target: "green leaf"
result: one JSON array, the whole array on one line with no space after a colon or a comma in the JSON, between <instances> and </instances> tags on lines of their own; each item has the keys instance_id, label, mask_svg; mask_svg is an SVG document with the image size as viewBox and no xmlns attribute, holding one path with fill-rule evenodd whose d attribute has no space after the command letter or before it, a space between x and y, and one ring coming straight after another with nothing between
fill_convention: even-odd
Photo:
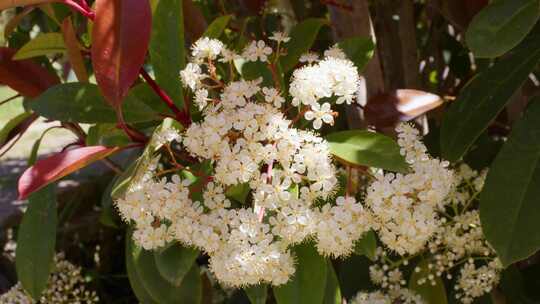
<instances>
[{"instance_id":1,"label":"green leaf","mask_svg":"<svg viewBox=\"0 0 540 304\"><path fill-rule=\"evenodd\" d=\"M35 141L33 145L27 162L28 166L31 166L36 162L37 158L38 151L41 143L42 137L41 137Z\"/></svg>"},{"instance_id":2,"label":"green leaf","mask_svg":"<svg viewBox=\"0 0 540 304\"><path fill-rule=\"evenodd\" d=\"M284 72L288 72L296 66L301 55L309 51L313 44L322 26L329 23L327 20L319 18L308 18L294 27L289 35L292 39L284 45L288 54L280 58L280 63Z\"/></svg>"},{"instance_id":3,"label":"green leaf","mask_svg":"<svg viewBox=\"0 0 540 304\"><path fill-rule=\"evenodd\" d=\"M327 262L327 275L325 292L323 304L342 304L341 292L338 279L335 271L331 261L329 259Z\"/></svg>"},{"instance_id":4,"label":"green leaf","mask_svg":"<svg viewBox=\"0 0 540 304\"><path fill-rule=\"evenodd\" d=\"M262 76L262 86L273 86L274 83L271 71L265 63L258 61L254 62L250 62L240 58L233 61L236 69L241 76L246 80L254 80Z\"/></svg>"},{"instance_id":5,"label":"green leaf","mask_svg":"<svg viewBox=\"0 0 540 304\"><path fill-rule=\"evenodd\" d=\"M428 268L429 260L422 260L416 267L420 268L420 272L413 271L410 277L409 282L409 289L410 289L422 297L427 304L447 304L448 302L446 294L446 290L443 281L434 273ZM422 284L418 284L419 279L427 278L429 274L433 274L435 278L434 279L435 285L432 285L428 279Z\"/></svg>"},{"instance_id":6,"label":"green leaf","mask_svg":"<svg viewBox=\"0 0 540 304\"><path fill-rule=\"evenodd\" d=\"M404 158L400 153L400 148L394 140L382 134L367 131L355 130L349 130L332 133L327 135L326 139L329 143L331 153L340 159L350 164L355 165L367 166L380 168L392 171L403 172L407 170L408 166Z\"/></svg>"},{"instance_id":7,"label":"green leaf","mask_svg":"<svg viewBox=\"0 0 540 304\"><path fill-rule=\"evenodd\" d=\"M225 195L229 198L233 199L242 204L246 201L248 195L251 189L248 183L244 183L240 184L234 185L227 189Z\"/></svg>"},{"instance_id":8,"label":"green leaf","mask_svg":"<svg viewBox=\"0 0 540 304\"><path fill-rule=\"evenodd\" d=\"M17 276L23 287L34 299L38 300L42 292L46 288L55 253L57 216L56 205L55 186L52 184L30 195L28 202L28 207L23 217L18 233L16 253L16 266Z\"/></svg>"},{"instance_id":9,"label":"green leaf","mask_svg":"<svg viewBox=\"0 0 540 304\"><path fill-rule=\"evenodd\" d=\"M375 45L370 38L362 37L354 37L342 41L337 44L345 53L350 60L354 63L358 70L358 72L362 72L365 66L371 59L374 53Z\"/></svg>"},{"instance_id":10,"label":"green leaf","mask_svg":"<svg viewBox=\"0 0 540 304\"><path fill-rule=\"evenodd\" d=\"M249 299L251 303L252 304L266 304L267 298L267 285L265 284L261 284L257 285L254 285L247 287L244 288L244 290Z\"/></svg>"},{"instance_id":11,"label":"green leaf","mask_svg":"<svg viewBox=\"0 0 540 304\"><path fill-rule=\"evenodd\" d=\"M126 263L126 269L128 277L132 290L140 303L149 304L153 304L158 302L153 300L149 293L146 291L136 270L132 254L134 245L131 239L131 232L132 231L128 230L125 237L126 241L125 255Z\"/></svg>"},{"instance_id":12,"label":"green leaf","mask_svg":"<svg viewBox=\"0 0 540 304\"><path fill-rule=\"evenodd\" d=\"M99 222L105 226L113 228L120 228L115 219L115 210L113 200L111 195L112 189L117 180L120 176L115 176L107 186L101 197L101 210L99 218Z\"/></svg>"},{"instance_id":13,"label":"green leaf","mask_svg":"<svg viewBox=\"0 0 540 304\"><path fill-rule=\"evenodd\" d=\"M322 303L324 299L327 276L327 267L325 258L320 256L312 244L301 244L292 249L297 258L296 271L288 283L273 288L277 304L305 304Z\"/></svg>"},{"instance_id":14,"label":"green leaf","mask_svg":"<svg viewBox=\"0 0 540 304\"><path fill-rule=\"evenodd\" d=\"M216 39L220 37L227 26L232 16L233 15L225 15L215 19L207 28L203 36L204 37L212 38Z\"/></svg>"},{"instance_id":15,"label":"green leaf","mask_svg":"<svg viewBox=\"0 0 540 304\"><path fill-rule=\"evenodd\" d=\"M62 34L58 33L45 33L39 35L22 46L13 57L14 60L19 60L26 59L39 56L56 54L59 53L64 53L66 50Z\"/></svg>"},{"instance_id":16,"label":"green leaf","mask_svg":"<svg viewBox=\"0 0 540 304\"><path fill-rule=\"evenodd\" d=\"M116 124L109 124L101 123L93 126L88 129L88 134L86 138L86 145L89 146L101 145L110 147L117 146L123 146L128 144L132 141L124 132L116 127Z\"/></svg>"},{"instance_id":17,"label":"green leaf","mask_svg":"<svg viewBox=\"0 0 540 304\"><path fill-rule=\"evenodd\" d=\"M155 302L162 304L174 303L189 304L201 303L202 293L202 285L199 268L195 263L184 277L179 287L175 286L162 277L157 268L154 257L152 252L144 250L138 246L132 245L131 252L135 269L142 285Z\"/></svg>"},{"instance_id":18,"label":"green leaf","mask_svg":"<svg viewBox=\"0 0 540 304\"><path fill-rule=\"evenodd\" d=\"M521 42L534 26L539 17L540 0L498 0L491 3L483 9L474 17L467 30L465 38L468 46L476 57L486 57L491 58L500 56L512 49Z\"/></svg>"},{"instance_id":19,"label":"green leaf","mask_svg":"<svg viewBox=\"0 0 540 304\"><path fill-rule=\"evenodd\" d=\"M376 256L377 242L375 232L371 230L366 233L365 233L361 239L356 242L354 252L359 255L364 255L370 259L371 261L375 261L376 260Z\"/></svg>"},{"instance_id":20,"label":"green leaf","mask_svg":"<svg viewBox=\"0 0 540 304\"><path fill-rule=\"evenodd\" d=\"M96 85L85 83L66 83L52 87L38 97L26 103L28 107L40 115L53 120L58 120L66 122L89 123L116 123L116 115L114 110L105 101ZM125 119L128 123L140 122L156 120L160 117L156 113L134 95L130 93L125 99L122 106Z\"/></svg>"},{"instance_id":21,"label":"green leaf","mask_svg":"<svg viewBox=\"0 0 540 304\"><path fill-rule=\"evenodd\" d=\"M160 0L157 5L153 14L152 23L152 33L149 51L157 83L163 88L179 107L183 107L183 98L182 85L180 81L179 72L185 65L184 32L184 24L182 0Z\"/></svg>"},{"instance_id":22,"label":"green leaf","mask_svg":"<svg viewBox=\"0 0 540 304\"><path fill-rule=\"evenodd\" d=\"M441 128L441 151L443 158L453 162L459 160L473 143L489 125L492 121L505 106L517 89L524 83L528 76L535 68L540 60L540 23L520 45L489 68L480 73L465 86L457 100L453 102L445 114Z\"/></svg>"},{"instance_id":23,"label":"green leaf","mask_svg":"<svg viewBox=\"0 0 540 304\"><path fill-rule=\"evenodd\" d=\"M111 194L112 198L115 199L122 198L126 192L134 182L140 182L138 179L147 171L153 157L155 151L160 148L156 139L156 134L159 134L163 130L170 128L175 128L181 131L181 126L178 122L166 117L160 126L156 127L150 140L139 158L131 164L128 167L117 179L113 186Z\"/></svg>"},{"instance_id":24,"label":"green leaf","mask_svg":"<svg viewBox=\"0 0 540 304\"><path fill-rule=\"evenodd\" d=\"M0 130L0 146L2 146L5 142L9 135L11 131L15 128L22 122L31 116L32 116L32 113L26 112L22 112L9 120Z\"/></svg>"},{"instance_id":25,"label":"green leaf","mask_svg":"<svg viewBox=\"0 0 540 304\"><path fill-rule=\"evenodd\" d=\"M178 243L175 243L162 250L154 252L154 257L157 268L162 277L175 286L179 286L181 285L186 274L189 272L200 252L194 248L185 247Z\"/></svg>"},{"instance_id":26,"label":"green leaf","mask_svg":"<svg viewBox=\"0 0 540 304\"><path fill-rule=\"evenodd\" d=\"M504 266L526 258L540 249L540 235L537 230L540 219L540 168L540 98L535 98L521 119L514 126L508 139L495 159L488 173L483 191L480 197L480 216L484 233L486 238L496 251Z\"/></svg>"}]
</instances>

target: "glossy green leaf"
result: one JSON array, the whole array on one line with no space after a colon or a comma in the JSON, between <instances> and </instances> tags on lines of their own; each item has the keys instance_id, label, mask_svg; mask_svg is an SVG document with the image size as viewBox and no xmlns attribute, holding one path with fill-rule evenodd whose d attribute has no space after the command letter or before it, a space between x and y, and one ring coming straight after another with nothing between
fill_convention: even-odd
<instances>
[{"instance_id":1,"label":"glossy green leaf","mask_svg":"<svg viewBox=\"0 0 540 304\"><path fill-rule=\"evenodd\" d=\"M152 33L149 50L156 81L168 94L179 107L183 107L183 98L182 85L180 81L179 72L185 65L184 32L184 24L182 0L160 0L157 5L153 14L152 29Z\"/></svg>"},{"instance_id":2,"label":"glossy green leaf","mask_svg":"<svg viewBox=\"0 0 540 304\"><path fill-rule=\"evenodd\" d=\"M39 56L56 54L60 53L64 53L66 50L62 34L58 33L43 33L45 34L40 34L20 48L17 52L13 57L14 60L19 60L26 59Z\"/></svg>"},{"instance_id":3,"label":"glossy green leaf","mask_svg":"<svg viewBox=\"0 0 540 304\"><path fill-rule=\"evenodd\" d=\"M327 135L326 139L329 143L331 153L335 156L351 165L369 166L394 171L403 172L407 170L408 166L404 158L400 153L400 149L396 142L387 136L377 133L359 130L349 130L332 133Z\"/></svg>"},{"instance_id":4,"label":"glossy green leaf","mask_svg":"<svg viewBox=\"0 0 540 304\"><path fill-rule=\"evenodd\" d=\"M513 94L524 82L540 61L540 24L529 35L520 45L490 67L479 74L468 83L462 90L457 100L451 104L444 117L441 129L441 152L443 158L453 162L459 160L505 106Z\"/></svg>"},{"instance_id":5,"label":"glossy green leaf","mask_svg":"<svg viewBox=\"0 0 540 304\"><path fill-rule=\"evenodd\" d=\"M273 288L277 304L305 304L322 303L324 299L327 276L327 267L325 258L319 255L313 245L309 244L302 244L294 247L293 253L296 255L296 271L288 283Z\"/></svg>"},{"instance_id":6,"label":"glossy green leaf","mask_svg":"<svg viewBox=\"0 0 540 304\"><path fill-rule=\"evenodd\" d=\"M531 103L525 114L514 126L508 139L495 159L488 173L483 191L480 197L480 216L484 233L486 238L496 251L503 265L507 266L514 262L526 258L540 249L540 235L537 230L540 219L540 168L540 98L536 98Z\"/></svg>"},{"instance_id":7,"label":"glossy green leaf","mask_svg":"<svg viewBox=\"0 0 540 304\"><path fill-rule=\"evenodd\" d=\"M227 26L232 16L233 15L225 15L215 19L207 28L203 35L205 37L212 38L216 39L220 37Z\"/></svg>"},{"instance_id":8,"label":"glossy green leaf","mask_svg":"<svg viewBox=\"0 0 540 304\"><path fill-rule=\"evenodd\" d=\"M133 246L132 251L134 267L144 288L155 302L162 304L174 303L183 304L196 304L201 302L202 294L202 286L199 267L195 263L184 277L179 287L175 286L162 277L157 268L154 257L152 252L144 250L137 246Z\"/></svg>"},{"instance_id":9,"label":"glossy green leaf","mask_svg":"<svg viewBox=\"0 0 540 304\"><path fill-rule=\"evenodd\" d=\"M291 40L285 44L284 48L285 48L288 54L280 58L281 66L284 72L287 72L294 68L298 63L299 59L302 55L310 50L322 26L329 23L327 20L319 18L308 18L295 26L290 33Z\"/></svg>"},{"instance_id":10,"label":"glossy green leaf","mask_svg":"<svg viewBox=\"0 0 540 304\"><path fill-rule=\"evenodd\" d=\"M18 233L16 253L16 266L17 276L23 287L34 299L39 299L41 293L47 285L49 275L55 254L57 215L55 189L55 185L49 185L44 188L30 195L28 207L23 217Z\"/></svg>"},{"instance_id":11,"label":"glossy green leaf","mask_svg":"<svg viewBox=\"0 0 540 304\"><path fill-rule=\"evenodd\" d=\"M156 303L144 287L139 276L136 269L132 254L134 245L131 239L131 232L128 230L126 234L126 246L125 251L126 269L129 281L133 292L141 304L142 303L147 304L152 304Z\"/></svg>"},{"instance_id":12,"label":"glossy green leaf","mask_svg":"<svg viewBox=\"0 0 540 304\"><path fill-rule=\"evenodd\" d=\"M186 274L189 272L200 252L192 248L185 247L178 243L175 243L165 248L154 252L154 257L157 268L162 277L175 286L179 286L181 285Z\"/></svg>"},{"instance_id":13,"label":"glossy green leaf","mask_svg":"<svg viewBox=\"0 0 540 304\"><path fill-rule=\"evenodd\" d=\"M356 37L352 38L346 39L338 43L338 45L345 53L350 60L354 63L357 68L359 72L362 72L366 64L370 61L373 56L375 48L375 44L373 42L370 38L362 37Z\"/></svg>"},{"instance_id":14,"label":"glossy green leaf","mask_svg":"<svg viewBox=\"0 0 540 304\"><path fill-rule=\"evenodd\" d=\"M93 126L88 129L86 140L86 145L90 146L101 145L110 147L117 146L124 146L130 143L131 140L121 129L117 128L116 124L111 124L101 123Z\"/></svg>"},{"instance_id":15,"label":"glossy green leaf","mask_svg":"<svg viewBox=\"0 0 540 304\"><path fill-rule=\"evenodd\" d=\"M107 186L107 187L103 192L101 198L101 210L99 218L99 222L105 226L112 228L119 228L119 224L115 220L115 208L111 194L114 185L119 176L117 175Z\"/></svg>"},{"instance_id":16,"label":"glossy green leaf","mask_svg":"<svg viewBox=\"0 0 540 304\"><path fill-rule=\"evenodd\" d=\"M331 261L327 259L327 275L325 292L323 304L342 304L342 299L341 292L338 279L335 271Z\"/></svg>"},{"instance_id":17,"label":"glossy green leaf","mask_svg":"<svg viewBox=\"0 0 540 304\"><path fill-rule=\"evenodd\" d=\"M246 200L249 193L251 189L248 183L244 183L240 184L234 185L227 189L225 195L229 198L236 200L238 202L243 204Z\"/></svg>"},{"instance_id":18,"label":"glossy green leaf","mask_svg":"<svg viewBox=\"0 0 540 304\"><path fill-rule=\"evenodd\" d=\"M375 261L376 257L377 242L375 232L371 230L363 234L361 239L356 242L354 253L360 255L364 255L370 259L371 261Z\"/></svg>"},{"instance_id":19,"label":"glossy green leaf","mask_svg":"<svg viewBox=\"0 0 540 304\"><path fill-rule=\"evenodd\" d=\"M85 83L66 83L52 87L38 97L26 103L28 107L40 115L53 120L58 120L67 122L90 123L116 123L116 115L114 111L105 101L96 85ZM126 122L139 122L150 121L158 119L158 114L140 100L134 95L130 93L125 99L123 103L123 111Z\"/></svg>"},{"instance_id":20,"label":"glossy green leaf","mask_svg":"<svg viewBox=\"0 0 540 304\"><path fill-rule=\"evenodd\" d=\"M249 299L251 303L252 304L266 304L268 292L267 290L268 286L265 284L258 284L260 285L256 285L245 287L244 290Z\"/></svg>"},{"instance_id":21,"label":"glossy green leaf","mask_svg":"<svg viewBox=\"0 0 540 304\"><path fill-rule=\"evenodd\" d=\"M486 57L491 58L500 56L512 49L521 42L533 27L537 21L540 15L540 0L499 0L493 1L476 15L468 27L465 38L468 46L476 57Z\"/></svg>"},{"instance_id":22,"label":"glossy green leaf","mask_svg":"<svg viewBox=\"0 0 540 304\"><path fill-rule=\"evenodd\" d=\"M273 86L274 84L271 71L265 63L259 61L255 62L250 62L240 58L233 61L236 69L245 80L254 80L262 77L262 86Z\"/></svg>"},{"instance_id":23,"label":"glossy green leaf","mask_svg":"<svg viewBox=\"0 0 540 304\"><path fill-rule=\"evenodd\" d=\"M420 268L420 272L413 271L410 277L409 282L409 289L410 289L422 297L426 304L447 304L448 302L445 288L444 283L439 277L428 268L429 260L422 260L416 267ZM436 285L433 285L428 281L422 284L417 284L420 279L426 278L432 273L435 277L434 281Z\"/></svg>"}]
</instances>

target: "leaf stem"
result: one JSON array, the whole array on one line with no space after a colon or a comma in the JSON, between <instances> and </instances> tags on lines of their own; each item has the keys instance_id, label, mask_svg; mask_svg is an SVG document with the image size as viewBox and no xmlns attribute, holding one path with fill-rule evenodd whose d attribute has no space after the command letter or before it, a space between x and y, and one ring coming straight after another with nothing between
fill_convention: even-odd
<instances>
[{"instance_id":1,"label":"leaf stem","mask_svg":"<svg viewBox=\"0 0 540 304\"><path fill-rule=\"evenodd\" d=\"M170 97L166 94L164 90L159 87L159 86L143 68L141 68L140 73L141 75L154 91L166 104L175 114L177 119L183 126L187 128L191 123L191 119L185 111L181 111L174 103Z\"/></svg>"}]
</instances>

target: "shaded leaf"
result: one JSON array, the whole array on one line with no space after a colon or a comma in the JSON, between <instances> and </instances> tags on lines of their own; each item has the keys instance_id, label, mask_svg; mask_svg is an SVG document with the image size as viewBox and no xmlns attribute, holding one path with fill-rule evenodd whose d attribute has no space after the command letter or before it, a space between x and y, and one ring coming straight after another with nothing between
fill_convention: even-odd
<instances>
[{"instance_id":1,"label":"shaded leaf","mask_svg":"<svg viewBox=\"0 0 540 304\"><path fill-rule=\"evenodd\" d=\"M157 269L163 278L175 286L180 286L182 283L185 276L189 272L200 253L198 250L189 247L185 247L178 243L175 243L162 250L154 252L154 257Z\"/></svg>"},{"instance_id":2,"label":"shaded leaf","mask_svg":"<svg viewBox=\"0 0 540 304\"><path fill-rule=\"evenodd\" d=\"M521 42L533 27L537 21L540 15L540 0L498 0L491 3L477 14L472 21L468 28L465 36L467 45L472 51L476 57L486 57L490 58L500 56L513 48Z\"/></svg>"},{"instance_id":3,"label":"shaded leaf","mask_svg":"<svg viewBox=\"0 0 540 304\"><path fill-rule=\"evenodd\" d=\"M179 75L180 71L184 68L185 64L184 33L184 24L182 0L159 0L153 14L153 21L151 41L149 49L152 63L154 70L156 81L167 93L175 102L179 107L183 107L183 97L182 86Z\"/></svg>"},{"instance_id":4,"label":"shaded leaf","mask_svg":"<svg viewBox=\"0 0 540 304\"><path fill-rule=\"evenodd\" d=\"M114 124L99 123L93 126L88 129L86 140L86 146L93 146L98 145L111 147L112 146L123 146L128 144L132 141L125 133Z\"/></svg>"},{"instance_id":5,"label":"shaded leaf","mask_svg":"<svg viewBox=\"0 0 540 304\"><path fill-rule=\"evenodd\" d=\"M441 105L444 101L437 95L422 91L409 89L399 89L386 93L382 93L372 96L368 101L364 109L365 118L368 124L381 128L394 126L397 123L411 120Z\"/></svg>"},{"instance_id":6,"label":"shaded leaf","mask_svg":"<svg viewBox=\"0 0 540 304\"><path fill-rule=\"evenodd\" d=\"M327 259L327 275L325 293L323 304L342 304L341 292L338 279L335 271L331 261Z\"/></svg>"},{"instance_id":7,"label":"shaded leaf","mask_svg":"<svg viewBox=\"0 0 540 304\"><path fill-rule=\"evenodd\" d=\"M138 77L139 71L144 62L150 39L152 19L150 6L148 1L130 0L115 1L103 0L97 0L95 4L95 19L92 31L92 41L91 56L97 82L108 103L115 109L119 107L131 86Z\"/></svg>"},{"instance_id":8,"label":"shaded leaf","mask_svg":"<svg viewBox=\"0 0 540 304\"><path fill-rule=\"evenodd\" d=\"M66 83L52 87L35 99L25 103L28 107L40 115L49 119L68 122L89 123L116 123L116 115L114 111L107 105L105 100L101 95L97 86L89 83ZM135 91L127 96L123 105L122 105L124 117L126 122L141 122L154 120L158 119L158 115L135 95Z\"/></svg>"},{"instance_id":9,"label":"shaded leaf","mask_svg":"<svg viewBox=\"0 0 540 304\"><path fill-rule=\"evenodd\" d=\"M293 251L296 256L296 270L292 278L285 284L273 288L277 304L305 304L322 303L324 299L327 276L327 267L325 258L319 255L313 245L309 244L302 244L294 247Z\"/></svg>"},{"instance_id":10,"label":"shaded leaf","mask_svg":"<svg viewBox=\"0 0 540 304\"><path fill-rule=\"evenodd\" d=\"M44 33L39 35L32 39L20 48L15 54L12 59L15 60L27 59L29 58L60 53L66 52L66 49L62 35L63 34L57 33Z\"/></svg>"},{"instance_id":11,"label":"shaded leaf","mask_svg":"<svg viewBox=\"0 0 540 304\"><path fill-rule=\"evenodd\" d=\"M39 299L42 291L46 288L55 253L57 216L56 205L55 189L54 185L50 185L29 196L29 204L26 210L19 228L18 232L16 254L16 266L17 276L23 287L34 299Z\"/></svg>"},{"instance_id":12,"label":"shaded leaf","mask_svg":"<svg viewBox=\"0 0 540 304\"><path fill-rule=\"evenodd\" d=\"M4 84L26 97L36 97L50 87L60 82L59 78L54 74L30 60L22 60L18 61L12 60L12 56L15 54L16 50L8 48L0 48L0 84ZM32 75L34 77L28 77L28 75Z\"/></svg>"},{"instance_id":13,"label":"shaded leaf","mask_svg":"<svg viewBox=\"0 0 540 304\"><path fill-rule=\"evenodd\" d=\"M68 57L72 68L77 77L80 82L88 82L88 74L85 66L84 59L81 53L77 36L70 17L63 20L62 27L62 32L67 52Z\"/></svg>"},{"instance_id":14,"label":"shaded leaf","mask_svg":"<svg viewBox=\"0 0 540 304\"><path fill-rule=\"evenodd\" d=\"M205 37L217 39L220 37L227 26L232 16L233 15L225 15L217 18L209 25L203 35L203 37Z\"/></svg>"},{"instance_id":15,"label":"shaded leaf","mask_svg":"<svg viewBox=\"0 0 540 304\"><path fill-rule=\"evenodd\" d=\"M244 288L244 290L249 299L251 303L252 304L266 304L268 291L267 292L268 286L265 284L257 284L259 285L255 285L249 286Z\"/></svg>"},{"instance_id":16,"label":"shaded leaf","mask_svg":"<svg viewBox=\"0 0 540 304\"><path fill-rule=\"evenodd\" d=\"M365 66L371 59L374 53L375 45L370 38L362 37L356 37L352 38L346 39L338 43L338 46L344 51L347 56L354 64L357 68L359 73L362 72Z\"/></svg>"},{"instance_id":17,"label":"shaded leaf","mask_svg":"<svg viewBox=\"0 0 540 304\"><path fill-rule=\"evenodd\" d=\"M194 264L184 278L181 285L177 287L171 284L161 276L156 266L152 251L146 251L135 245L131 245L131 251L134 267L140 280L141 284L154 301L161 304L175 303L188 304L192 304L200 303L202 296L202 289L201 278L199 274L199 267Z\"/></svg>"},{"instance_id":18,"label":"shaded leaf","mask_svg":"<svg viewBox=\"0 0 540 304\"><path fill-rule=\"evenodd\" d=\"M284 72L288 72L296 66L301 55L309 51L317 36L319 31L323 25L328 24L328 20L317 18L308 18L295 26L291 31L290 35L291 39L285 46L288 54L280 58L280 63Z\"/></svg>"},{"instance_id":19,"label":"shaded leaf","mask_svg":"<svg viewBox=\"0 0 540 304\"><path fill-rule=\"evenodd\" d=\"M361 239L356 242L354 252L359 255L364 255L370 259L371 261L375 261L376 260L376 256L377 242L375 232L371 230L363 234Z\"/></svg>"},{"instance_id":20,"label":"shaded leaf","mask_svg":"<svg viewBox=\"0 0 540 304\"><path fill-rule=\"evenodd\" d=\"M58 153L46 158L39 160L31 167L25 170L19 179L18 183L19 199L25 199L30 194L59 179L79 169L84 167L93 162L106 157L118 151L119 147L109 148L102 146L90 146L68 150Z\"/></svg>"},{"instance_id":21,"label":"shaded leaf","mask_svg":"<svg viewBox=\"0 0 540 304\"><path fill-rule=\"evenodd\" d=\"M503 58L498 61L492 66L479 74L468 83L462 90L457 100L453 102L445 114L441 128L441 151L443 158L452 161L456 161L462 157L466 151L496 117L499 112L503 109L514 93L525 81L530 73L534 70L540 60L540 23L520 45Z\"/></svg>"},{"instance_id":22,"label":"shaded leaf","mask_svg":"<svg viewBox=\"0 0 540 304\"><path fill-rule=\"evenodd\" d=\"M514 126L508 139L495 159L488 173L483 191L480 196L480 215L483 231L487 239L496 251L504 266L528 257L540 248L540 235L537 231L537 227L540 220L540 205L538 199L540 193L540 98L536 98L531 103L525 114Z\"/></svg>"},{"instance_id":23,"label":"shaded leaf","mask_svg":"<svg viewBox=\"0 0 540 304\"><path fill-rule=\"evenodd\" d=\"M416 267L420 268L420 272L413 271L410 277L409 282L409 289L410 289L422 297L426 304L447 304L448 300L446 294L446 290L443 281L434 273L428 268L429 260L422 260ZM422 284L417 283L421 279L425 279L431 274L433 274L435 278L434 277L435 286L427 280Z\"/></svg>"},{"instance_id":24,"label":"shaded leaf","mask_svg":"<svg viewBox=\"0 0 540 304\"><path fill-rule=\"evenodd\" d=\"M129 281L132 289L135 295L140 303L149 304L158 303L153 300L149 293L146 290L143 285L135 267L132 253L134 245L131 239L131 234L130 230L128 230L125 237L126 241L125 252L126 265L126 269Z\"/></svg>"},{"instance_id":25,"label":"shaded leaf","mask_svg":"<svg viewBox=\"0 0 540 304\"><path fill-rule=\"evenodd\" d=\"M7 122L0 130L0 149L8 142L17 134L19 133L21 124L23 124L28 118L33 116L33 114L28 112L23 112L8 120Z\"/></svg>"},{"instance_id":26,"label":"shaded leaf","mask_svg":"<svg viewBox=\"0 0 540 304\"><path fill-rule=\"evenodd\" d=\"M403 172L407 170L408 166L404 158L400 153L400 149L397 143L387 136L377 133L367 131L355 130L349 130L332 133L327 135L326 139L329 143L330 151L333 155L351 165L367 166L379 168L392 171Z\"/></svg>"}]
</instances>

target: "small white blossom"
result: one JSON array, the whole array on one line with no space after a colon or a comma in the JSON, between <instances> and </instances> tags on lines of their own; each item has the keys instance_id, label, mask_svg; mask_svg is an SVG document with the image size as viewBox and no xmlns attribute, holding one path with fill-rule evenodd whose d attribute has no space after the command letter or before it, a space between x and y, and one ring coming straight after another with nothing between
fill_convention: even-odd
<instances>
[{"instance_id":1,"label":"small white blossom","mask_svg":"<svg viewBox=\"0 0 540 304\"><path fill-rule=\"evenodd\" d=\"M301 55L300 59L299 57L299 62L311 64L318 61L319 59L319 55L313 52L309 52Z\"/></svg>"},{"instance_id":2,"label":"small white blossom","mask_svg":"<svg viewBox=\"0 0 540 304\"><path fill-rule=\"evenodd\" d=\"M188 87L193 90L195 90L199 87L201 86L201 80L205 78L205 75L203 74L199 65L192 63L188 63L184 69L180 73L182 82L184 86Z\"/></svg>"},{"instance_id":3,"label":"small white blossom","mask_svg":"<svg viewBox=\"0 0 540 304\"><path fill-rule=\"evenodd\" d=\"M193 44L192 48L192 56L196 62L200 62L205 59L215 60L218 57L224 47L222 42L216 39L211 39L207 37L203 37L198 40Z\"/></svg>"},{"instance_id":4,"label":"small white blossom","mask_svg":"<svg viewBox=\"0 0 540 304\"><path fill-rule=\"evenodd\" d=\"M272 104L277 108L281 107L281 106L285 101L285 100L280 94L278 90L274 88L269 88L265 87L261 89L264 95L265 101Z\"/></svg>"},{"instance_id":5,"label":"small white blossom","mask_svg":"<svg viewBox=\"0 0 540 304\"><path fill-rule=\"evenodd\" d=\"M265 42L262 40L258 40L260 41L252 41L250 45L244 50L243 55L248 61L257 61L259 60L264 62L268 60L268 56L272 53L272 49L270 47L266 46Z\"/></svg>"},{"instance_id":6,"label":"small white blossom","mask_svg":"<svg viewBox=\"0 0 540 304\"><path fill-rule=\"evenodd\" d=\"M304 114L305 120L313 120L313 125L314 129L321 129L323 122L327 124L333 124L334 120L332 114L331 107L329 103L325 103L321 106L318 102L310 105L311 109Z\"/></svg>"},{"instance_id":7,"label":"small white blossom","mask_svg":"<svg viewBox=\"0 0 540 304\"><path fill-rule=\"evenodd\" d=\"M269 37L270 40L273 40L279 43L284 43L288 42L291 38L286 35L285 33L278 31L272 33L272 36Z\"/></svg>"}]
</instances>

